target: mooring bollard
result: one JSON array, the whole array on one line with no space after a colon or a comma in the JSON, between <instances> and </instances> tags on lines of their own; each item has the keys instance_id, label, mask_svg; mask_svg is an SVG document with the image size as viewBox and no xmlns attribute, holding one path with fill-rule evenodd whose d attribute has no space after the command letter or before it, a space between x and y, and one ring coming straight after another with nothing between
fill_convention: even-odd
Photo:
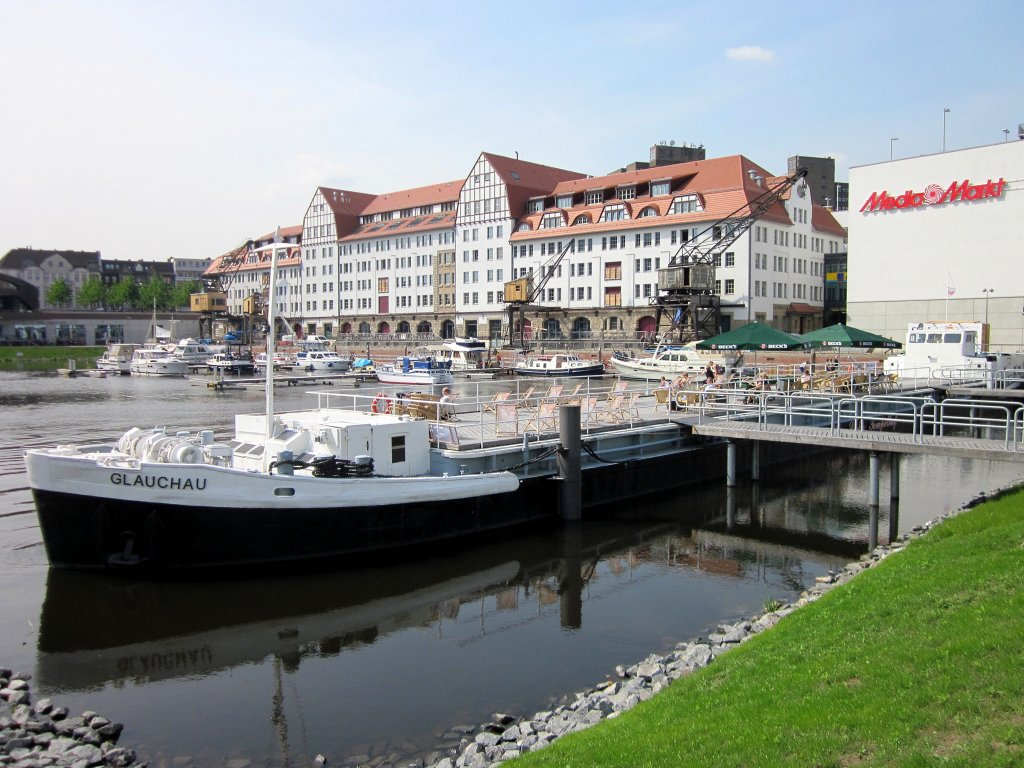
<instances>
[{"instance_id":1,"label":"mooring bollard","mask_svg":"<svg viewBox=\"0 0 1024 768\"><path fill-rule=\"evenodd\" d=\"M559 432L560 446L557 456L559 487L559 513L564 521L579 521L582 516L581 447L581 406L568 404L559 406Z\"/></svg>"}]
</instances>

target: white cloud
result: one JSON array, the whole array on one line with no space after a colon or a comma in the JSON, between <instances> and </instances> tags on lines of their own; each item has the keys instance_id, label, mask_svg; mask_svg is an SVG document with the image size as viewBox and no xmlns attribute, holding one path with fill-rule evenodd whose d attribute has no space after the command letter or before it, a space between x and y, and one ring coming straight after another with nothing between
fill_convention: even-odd
<instances>
[{"instance_id":1,"label":"white cloud","mask_svg":"<svg viewBox=\"0 0 1024 768\"><path fill-rule=\"evenodd\" d=\"M770 62L774 60L775 55L773 51L759 46L743 46L741 47L726 49L726 56L730 59L740 61L747 61Z\"/></svg>"}]
</instances>

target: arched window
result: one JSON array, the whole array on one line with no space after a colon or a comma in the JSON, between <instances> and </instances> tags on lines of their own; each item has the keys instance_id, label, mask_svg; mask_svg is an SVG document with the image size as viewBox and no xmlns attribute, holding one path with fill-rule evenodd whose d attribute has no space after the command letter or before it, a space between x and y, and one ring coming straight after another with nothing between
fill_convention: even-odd
<instances>
[{"instance_id":1,"label":"arched window","mask_svg":"<svg viewBox=\"0 0 1024 768\"><path fill-rule=\"evenodd\" d=\"M607 330L612 331L622 330L621 320L617 316L612 316L607 318L606 322L606 326Z\"/></svg>"},{"instance_id":2,"label":"arched window","mask_svg":"<svg viewBox=\"0 0 1024 768\"><path fill-rule=\"evenodd\" d=\"M344 322L341 326L340 332L344 334L348 334L352 333L352 325L348 322Z\"/></svg>"},{"instance_id":3,"label":"arched window","mask_svg":"<svg viewBox=\"0 0 1024 768\"><path fill-rule=\"evenodd\" d=\"M369 334L371 329L369 322L364 321L359 324L359 334Z\"/></svg>"},{"instance_id":4,"label":"arched window","mask_svg":"<svg viewBox=\"0 0 1024 768\"><path fill-rule=\"evenodd\" d=\"M446 339L450 339L455 337L455 323L451 320L443 320L441 328L441 338Z\"/></svg>"},{"instance_id":5,"label":"arched window","mask_svg":"<svg viewBox=\"0 0 1024 768\"><path fill-rule=\"evenodd\" d=\"M390 333L390 325L387 321L382 321L378 324L377 333L384 334Z\"/></svg>"},{"instance_id":6,"label":"arched window","mask_svg":"<svg viewBox=\"0 0 1024 768\"><path fill-rule=\"evenodd\" d=\"M591 333L591 324L588 318L584 317L576 317L573 322L571 336L574 339L586 339L590 337Z\"/></svg>"},{"instance_id":7,"label":"arched window","mask_svg":"<svg viewBox=\"0 0 1024 768\"><path fill-rule=\"evenodd\" d=\"M656 208L652 206L648 206L643 209L640 213L638 218L654 217L658 215L658 212Z\"/></svg>"},{"instance_id":8,"label":"arched window","mask_svg":"<svg viewBox=\"0 0 1024 768\"><path fill-rule=\"evenodd\" d=\"M558 339L562 336L560 328L560 324L558 320L553 318L548 318L544 324L544 333L546 338L551 339Z\"/></svg>"},{"instance_id":9,"label":"arched window","mask_svg":"<svg viewBox=\"0 0 1024 768\"><path fill-rule=\"evenodd\" d=\"M410 324L406 321L403 320L398 323L397 328L397 333L410 333Z\"/></svg>"},{"instance_id":10,"label":"arched window","mask_svg":"<svg viewBox=\"0 0 1024 768\"><path fill-rule=\"evenodd\" d=\"M417 333L426 334L431 333L432 329L431 324L427 321L421 321L417 327Z\"/></svg>"},{"instance_id":11,"label":"arched window","mask_svg":"<svg viewBox=\"0 0 1024 768\"><path fill-rule=\"evenodd\" d=\"M575 218L572 223L573 226L591 223L591 217L587 214L581 214Z\"/></svg>"},{"instance_id":12,"label":"arched window","mask_svg":"<svg viewBox=\"0 0 1024 768\"><path fill-rule=\"evenodd\" d=\"M529 231L532 229L529 223L523 222L518 226L517 231Z\"/></svg>"}]
</instances>

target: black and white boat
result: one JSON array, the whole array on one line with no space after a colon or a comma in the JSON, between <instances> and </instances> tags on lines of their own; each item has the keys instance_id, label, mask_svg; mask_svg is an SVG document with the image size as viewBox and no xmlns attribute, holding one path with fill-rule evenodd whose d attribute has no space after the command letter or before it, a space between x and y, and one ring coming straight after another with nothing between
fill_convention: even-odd
<instances>
[{"instance_id":1,"label":"black and white boat","mask_svg":"<svg viewBox=\"0 0 1024 768\"><path fill-rule=\"evenodd\" d=\"M516 363L513 370L516 375L531 376L561 377L570 376L600 376L605 373L604 364L599 360L584 360L574 354L562 353L549 355L535 355Z\"/></svg>"}]
</instances>

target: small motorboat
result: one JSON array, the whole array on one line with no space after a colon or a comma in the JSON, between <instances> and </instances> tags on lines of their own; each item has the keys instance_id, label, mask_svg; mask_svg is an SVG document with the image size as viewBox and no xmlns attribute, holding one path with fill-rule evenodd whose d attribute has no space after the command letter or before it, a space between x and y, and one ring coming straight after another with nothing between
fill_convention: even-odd
<instances>
[{"instance_id":1,"label":"small motorboat","mask_svg":"<svg viewBox=\"0 0 1024 768\"><path fill-rule=\"evenodd\" d=\"M141 348L141 344L111 343L96 362L96 369L110 374L127 375L131 374L131 362L135 350Z\"/></svg>"},{"instance_id":2,"label":"small motorboat","mask_svg":"<svg viewBox=\"0 0 1024 768\"><path fill-rule=\"evenodd\" d=\"M524 376L547 376L551 377L566 376L599 376L605 373L603 362L596 360L584 360L574 354L560 353L549 355L537 355L529 357L524 361L518 362L513 368L514 373Z\"/></svg>"},{"instance_id":3,"label":"small motorboat","mask_svg":"<svg viewBox=\"0 0 1024 768\"><path fill-rule=\"evenodd\" d=\"M188 371L188 364L172 355L165 347L141 347L134 351L130 364L131 375L174 376L184 377Z\"/></svg>"},{"instance_id":4,"label":"small motorboat","mask_svg":"<svg viewBox=\"0 0 1024 768\"><path fill-rule=\"evenodd\" d=\"M376 373L378 380L382 383L393 384L426 385L434 386L451 384L454 380L451 370L451 362L444 362L432 357L404 357L392 364L383 364L376 367Z\"/></svg>"}]
</instances>

